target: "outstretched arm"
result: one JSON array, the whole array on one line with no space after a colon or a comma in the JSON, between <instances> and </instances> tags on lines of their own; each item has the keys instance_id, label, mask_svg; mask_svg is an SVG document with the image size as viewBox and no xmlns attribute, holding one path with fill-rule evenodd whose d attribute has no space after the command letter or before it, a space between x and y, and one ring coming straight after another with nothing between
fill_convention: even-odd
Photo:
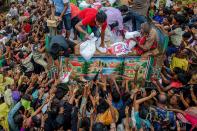
<instances>
[{"instance_id":1,"label":"outstretched arm","mask_svg":"<svg viewBox=\"0 0 197 131\"><path fill-rule=\"evenodd\" d=\"M180 92L180 98L182 102L185 107L185 108L189 108L189 103L188 105L187 101L185 101L184 97L182 92Z\"/></svg>"},{"instance_id":2,"label":"outstretched arm","mask_svg":"<svg viewBox=\"0 0 197 131\"><path fill-rule=\"evenodd\" d=\"M115 85L115 87L118 93L120 94L120 90L118 84L117 86L116 80L112 75L111 78L113 82Z\"/></svg>"},{"instance_id":3,"label":"outstretched arm","mask_svg":"<svg viewBox=\"0 0 197 131\"><path fill-rule=\"evenodd\" d=\"M183 111L178 109L167 109L170 111L177 112L175 113L180 113L184 115L185 115L187 114Z\"/></svg>"},{"instance_id":4,"label":"outstretched arm","mask_svg":"<svg viewBox=\"0 0 197 131\"><path fill-rule=\"evenodd\" d=\"M171 89L172 88L171 85L168 85L168 86L164 88L159 82L160 81L153 80L152 82L156 87L160 93L165 92Z\"/></svg>"},{"instance_id":5,"label":"outstretched arm","mask_svg":"<svg viewBox=\"0 0 197 131\"><path fill-rule=\"evenodd\" d=\"M137 84L138 74L140 67L141 66L137 67L135 71L134 83L135 87Z\"/></svg>"},{"instance_id":6,"label":"outstretched arm","mask_svg":"<svg viewBox=\"0 0 197 131\"><path fill-rule=\"evenodd\" d=\"M149 96L142 98L138 100L135 101L137 102L135 103L140 104L146 101L151 99L158 94L156 92L154 89Z\"/></svg>"},{"instance_id":7,"label":"outstretched arm","mask_svg":"<svg viewBox=\"0 0 197 131\"><path fill-rule=\"evenodd\" d=\"M135 100L134 103L134 109L135 111L139 111L139 105L146 101L150 100L151 99L158 94L156 92L154 89L149 96L142 98L138 100ZM135 97L136 97L136 96L135 95Z\"/></svg>"},{"instance_id":8,"label":"outstretched arm","mask_svg":"<svg viewBox=\"0 0 197 131\"><path fill-rule=\"evenodd\" d=\"M190 88L191 94L192 100L193 100L196 105L197 105L197 98L194 93L193 87Z\"/></svg>"}]
</instances>

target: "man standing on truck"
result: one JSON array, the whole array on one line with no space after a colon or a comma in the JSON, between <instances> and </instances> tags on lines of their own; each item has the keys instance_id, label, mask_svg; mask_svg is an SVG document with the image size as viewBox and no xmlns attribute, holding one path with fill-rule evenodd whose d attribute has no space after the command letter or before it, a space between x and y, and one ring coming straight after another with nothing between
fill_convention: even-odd
<instances>
[{"instance_id":1,"label":"man standing on truck","mask_svg":"<svg viewBox=\"0 0 197 131\"><path fill-rule=\"evenodd\" d=\"M66 37L68 40L70 36L71 24L71 13L70 4L69 0L50 0L51 7L52 13L52 17L54 16L58 16L58 20L60 21L60 25L59 23L58 28L61 32L63 28L63 24L64 24L66 31Z\"/></svg>"},{"instance_id":2,"label":"man standing on truck","mask_svg":"<svg viewBox=\"0 0 197 131\"><path fill-rule=\"evenodd\" d=\"M124 22L131 20L132 20L133 30L133 31L137 31L140 30L141 24L147 21L146 17L148 10L148 9L150 5L150 0L133 0L133 4L127 15L124 19Z\"/></svg>"}]
</instances>

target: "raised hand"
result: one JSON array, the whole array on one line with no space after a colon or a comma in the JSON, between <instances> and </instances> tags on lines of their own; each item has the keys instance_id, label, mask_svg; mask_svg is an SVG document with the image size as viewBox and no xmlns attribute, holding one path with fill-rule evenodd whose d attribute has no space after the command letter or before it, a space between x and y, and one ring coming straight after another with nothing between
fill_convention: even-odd
<instances>
[{"instance_id":1,"label":"raised hand","mask_svg":"<svg viewBox=\"0 0 197 131\"><path fill-rule=\"evenodd\" d=\"M112 104L112 96L110 94L108 95L106 100L109 105L111 106Z\"/></svg>"},{"instance_id":2,"label":"raised hand","mask_svg":"<svg viewBox=\"0 0 197 131\"><path fill-rule=\"evenodd\" d=\"M129 109L128 105L125 109L125 114L128 115L129 115Z\"/></svg>"}]
</instances>

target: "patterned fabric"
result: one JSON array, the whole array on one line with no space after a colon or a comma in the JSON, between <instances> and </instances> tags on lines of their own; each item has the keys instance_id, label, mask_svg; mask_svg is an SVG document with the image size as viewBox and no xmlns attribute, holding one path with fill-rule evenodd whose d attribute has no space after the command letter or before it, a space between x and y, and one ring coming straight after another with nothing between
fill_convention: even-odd
<instances>
[{"instance_id":1,"label":"patterned fabric","mask_svg":"<svg viewBox=\"0 0 197 131\"><path fill-rule=\"evenodd\" d=\"M54 77L57 72L57 68L54 66L52 66L50 70L48 72L48 76L51 80L52 77L53 79Z\"/></svg>"},{"instance_id":2,"label":"patterned fabric","mask_svg":"<svg viewBox=\"0 0 197 131\"><path fill-rule=\"evenodd\" d=\"M176 121L174 112L168 111L158 107L154 107L153 109L151 106L150 111L150 119L152 122L155 129L155 130L168 129L170 126L173 129L175 129L176 125Z\"/></svg>"}]
</instances>

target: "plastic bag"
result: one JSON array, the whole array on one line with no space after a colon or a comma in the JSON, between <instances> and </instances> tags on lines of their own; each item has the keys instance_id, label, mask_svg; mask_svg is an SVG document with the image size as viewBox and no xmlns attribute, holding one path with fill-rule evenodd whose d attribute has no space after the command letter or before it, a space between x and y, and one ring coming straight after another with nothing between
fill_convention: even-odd
<instances>
[{"instance_id":1,"label":"plastic bag","mask_svg":"<svg viewBox=\"0 0 197 131\"><path fill-rule=\"evenodd\" d=\"M86 1L82 1L79 5L79 7L83 9L88 8L90 7L90 3L89 5Z\"/></svg>"},{"instance_id":2,"label":"plastic bag","mask_svg":"<svg viewBox=\"0 0 197 131\"><path fill-rule=\"evenodd\" d=\"M95 43L97 39L95 36L94 38L93 35L91 35L89 36L93 38L91 38L88 40L84 42L80 45L80 53L82 57L86 60L88 60L92 58L96 50L96 45L95 44L97 43Z\"/></svg>"},{"instance_id":3,"label":"plastic bag","mask_svg":"<svg viewBox=\"0 0 197 131\"><path fill-rule=\"evenodd\" d=\"M61 66L60 79L61 83L67 83L68 82L72 71L72 67L70 68L66 68L69 70L65 72L64 69L65 65L63 63L63 59L65 58L61 57L60 60L60 68Z\"/></svg>"},{"instance_id":4,"label":"plastic bag","mask_svg":"<svg viewBox=\"0 0 197 131\"><path fill-rule=\"evenodd\" d=\"M97 50L101 52L102 53L106 53L107 51L107 45L105 44L104 46L106 47L102 47L100 46L101 42L101 38L99 38L96 42L95 41L96 45Z\"/></svg>"},{"instance_id":5,"label":"plastic bag","mask_svg":"<svg viewBox=\"0 0 197 131\"><path fill-rule=\"evenodd\" d=\"M118 43L114 43L113 45L110 45L112 46L108 48L108 51L112 54L117 55L115 56L119 56L123 55L128 54L128 53L130 50L129 51L128 47L127 43L121 42L116 42Z\"/></svg>"},{"instance_id":6,"label":"plastic bag","mask_svg":"<svg viewBox=\"0 0 197 131\"><path fill-rule=\"evenodd\" d=\"M137 42L133 40L129 40L128 42L127 40L128 49L131 50L134 46L135 48L136 43Z\"/></svg>"},{"instance_id":7,"label":"plastic bag","mask_svg":"<svg viewBox=\"0 0 197 131\"><path fill-rule=\"evenodd\" d=\"M71 72L66 72L68 73L63 73L61 77L60 76L61 83L66 83L70 80L69 79Z\"/></svg>"},{"instance_id":8,"label":"plastic bag","mask_svg":"<svg viewBox=\"0 0 197 131\"><path fill-rule=\"evenodd\" d=\"M126 39L137 38L135 37L140 37L140 32L136 31L132 32L126 32L125 37Z\"/></svg>"}]
</instances>

